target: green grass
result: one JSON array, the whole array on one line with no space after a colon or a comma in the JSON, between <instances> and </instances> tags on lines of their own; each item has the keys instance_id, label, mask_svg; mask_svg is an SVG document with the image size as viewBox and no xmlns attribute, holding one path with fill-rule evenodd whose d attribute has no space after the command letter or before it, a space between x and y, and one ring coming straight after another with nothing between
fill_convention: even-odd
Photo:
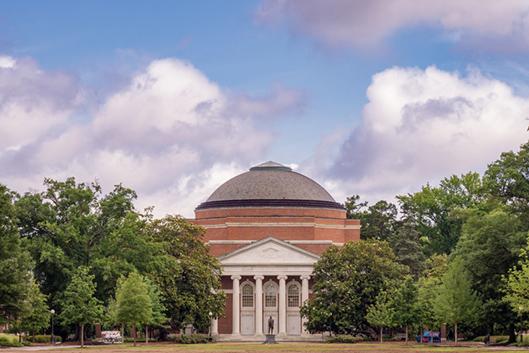
<instances>
[{"instance_id":1,"label":"green grass","mask_svg":"<svg viewBox=\"0 0 529 353\"><path fill-rule=\"evenodd\" d=\"M182 353L186 352L205 353L213 352L230 353L278 352L295 353L308 353L312 352L323 353L394 353L437 353L451 352L458 353L498 352L511 353L520 352L519 350L504 348L492 348L476 345L468 347L434 346L414 344L388 343L383 344L373 343L341 344L317 343L282 343L274 345L264 345L260 343L242 343L224 342L220 343L185 345L179 344L157 344L141 345L134 347L130 344L126 344L88 347L84 350L78 349L70 349L66 347L58 348L54 351L62 353L70 352L74 353L83 352L97 352L116 353L139 352L168 353Z\"/></svg>"}]
</instances>

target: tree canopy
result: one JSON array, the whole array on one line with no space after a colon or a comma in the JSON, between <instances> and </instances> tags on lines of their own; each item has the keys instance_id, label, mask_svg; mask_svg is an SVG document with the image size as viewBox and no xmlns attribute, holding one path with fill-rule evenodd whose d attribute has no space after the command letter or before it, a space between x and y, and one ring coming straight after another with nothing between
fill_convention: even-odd
<instances>
[{"instance_id":1,"label":"tree canopy","mask_svg":"<svg viewBox=\"0 0 529 353\"><path fill-rule=\"evenodd\" d=\"M304 315L308 317L307 329L312 332L330 331L336 333L342 333L355 334L368 332L370 326L366 319L368 307L375 303L375 299L379 293L387 289L389 283L403 277L406 272L405 267L396 262L396 258L387 242L375 240L368 240L360 242L348 243L341 247L330 247L322 256L315 266L313 296L302 309Z\"/></svg>"}]
</instances>

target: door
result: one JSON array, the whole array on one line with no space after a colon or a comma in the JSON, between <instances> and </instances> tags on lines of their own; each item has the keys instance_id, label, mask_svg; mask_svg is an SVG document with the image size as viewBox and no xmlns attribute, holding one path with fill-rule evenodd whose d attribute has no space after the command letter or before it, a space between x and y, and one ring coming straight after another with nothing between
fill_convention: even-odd
<instances>
[{"instance_id":1,"label":"door","mask_svg":"<svg viewBox=\"0 0 529 353\"><path fill-rule=\"evenodd\" d=\"M249 281L245 281L241 286L241 301L240 324L240 330L242 335L255 335L255 311L254 288L253 283Z\"/></svg>"},{"instance_id":2,"label":"door","mask_svg":"<svg viewBox=\"0 0 529 353\"><path fill-rule=\"evenodd\" d=\"M254 335L255 331L255 317L253 313L249 312L241 312L241 334L244 335Z\"/></svg>"},{"instance_id":3,"label":"door","mask_svg":"<svg viewBox=\"0 0 529 353\"><path fill-rule=\"evenodd\" d=\"M295 312L291 313L287 313L287 335L300 335L301 333L301 329L300 331L301 325L301 318L299 312L293 313Z\"/></svg>"}]
</instances>

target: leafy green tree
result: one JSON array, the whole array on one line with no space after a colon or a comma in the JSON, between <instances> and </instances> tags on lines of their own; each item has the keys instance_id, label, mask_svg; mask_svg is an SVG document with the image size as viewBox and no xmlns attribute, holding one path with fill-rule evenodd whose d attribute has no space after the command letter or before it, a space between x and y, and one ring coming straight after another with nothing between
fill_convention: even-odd
<instances>
[{"instance_id":1,"label":"leafy green tree","mask_svg":"<svg viewBox=\"0 0 529 353\"><path fill-rule=\"evenodd\" d=\"M375 327L379 328L379 339L382 344L383 341L383 328L390 328L395 326L395 309L394 304L391 297L391 293L383 289L377 296L374 303L367 308L366 319L369 324Z\"/></svg>"},{"instance_id":2,"label":"leafy green tree","mask_svg":"<svg viewBox=\"0 0 529 353\"><path fill-rule=\"evenodd\" d=\"M488 166L483 179L486 190L493 196L499 199L512 210L522 215L521 219L526 229L529 229L529 180L527 171L529 167L529 141L521 146L518 152L509 151L501 154L500 158L496 161Z\"/></svg>"},{"instance_id":3,"label":"leafy green tree","mask_svg":"<svg viewBox=\"0 0 529 353\"><path fill-rule=\"evenodd\" d=\"M503 331L508 330L514 340L514 324L516 320L516 315L512 310L509 304L503 300L505 284L503 277L518 262L520 250L526 245L527 233L524 229L523 224L517 216L500 207L490 210L471 209L467 210L461 238L453 255L462 261L469 274L472 285L484 302L483 307L485 312L481 323L487 327L488 333L493 334L494 328Z\"/></svg>"},{"instance_id":4,"label":"leafy green tree","mask_svg":"<svg viewBox=\"0 0 529 353\"><path fill-rule=\"evenodd\" d=\"M183 218L175 216L168 216L162 219L154 220L148 224L147 231L155 240L163 244L165 255L160 257L163 264L160 270L156 271L151 278L160 290L163 304L169 317L172 327L179 329L185 324L191 323L200 330L207 330L210 324L210 313L215 317L219 317L223 312L225 300L225 296L220 287L220 265L217 259L209 254L208 249L201 239L204 233L204 228L192 224Z\"/></svg>"},{"instance_id":5,"label":"leafy green tree","mask_svg":"<svg viewBox=\"0 0 529 353\"><path fill-rule=\"evenodd\" d=\"M518 264L512 268L510 270L508 274L504 279L505 283L505 299L511 306L514 311L519 315L523 315L529 313L529 255L528 257L527 246L522 252L521 258Z\"/></svg>"},{"instance_id":6,"label":"leafy green tree","mask_svg":"<svg viewBox=\"0 0 529 353\"><path fill-rule=\"evenodd\" d=\"M129 324L135 329L140 324L149 324L153 319L153 304L151 299L149 286L143 277L135 272L131 272L127 278L122 278L118 283L118 287L116 291L116 318L118 322ZM134 334L133 338L134 342L134 346L136 346L136 338Z\"/></svg>"},{"instance_id":7,"label":"leafy green tree","mask_svg":"<svg viewBox=\"0 0 529 353\"><path fill-rule=\"evenodd\" d=\"M31 281L32 262L29 254L24 248L21 239L19 238L14 206L13 203L16 195L3 185L0 184L0 322L6 322L14 320L21 314L24 309L24 304L27 299L30 287Z\"/></svg>"},{"instance_id":8,"label":"leafy green tree","mask_svg":"<svg viewBox=\"0 0 529 353\"><path fill-rule=\"evenodd\" d=\"M389 243L395 254L398 262L408 267L416 279L423 269L425 258L420 241L420 235L415 226L408 222L404 222L398 229L389 239Z\"/></svg>"},{"instance_id":9,"label":"leafy green tree","mask_svg":"<svg viewBox=\"0 0 529 353\"><path fill-rule=\"evenodd\" d=\"M405 327L405 341L408 342L408 336L409 328L417 324L420 318L419 311L417 304L418 296L418 291L417 286L414 280L411 276L407 276L404 280L400 281L395 288L391 297L391 303L393 307L394 315L394 323L396 327Z\"/></svg>"},{"instance_id":10,"label":"leafy green tree","mask_svg":"<svg viewBox=\"0 0 529 353\"><path fill-rule=\"evenodd\" d=\"M96 286L94 282L94 276L89 273L89 268L85 267L80 267L74 272L71 280L64 293L64 298L62 302L62 307L61 318L64 324L68 325L71 324L79 325L80 329L80 335L81 347L84 347L84 331L85 325L93 323L101 318L103 313L103 307L100 301L94 297Z\"/></svg>"},{"instance_id":11,"label":"leafy green tree","mask_svg":"<svg viewBox=\"0 0 529 353\"><path fill-rule=\"evenodd\" d=\"M447 270L448 259L446 255L434 255L426 260L425 267L417 283L417 297L416 308L418 316L418 322L424 326L431 327L436 327L441 324L441 320L437 316L434 308L442 281L443 277Z\"/></svg>"},{"instance_id":12,"label":"leafy green tree","mask_svg":"<svg viewBox=\"0 0 529 353\"><path fill-rule=\"evenodd\" d=\"M90 262L98 285L96 296L105 302L114 297L117 280L122 276L125 276L132 272L136 271L147 276L158 271L164 262L158 259L164 256L163 245L152 238L152 236L145 231L149 219L135 212L126 212L121 219L112 221L114 224L105 231L106 235L99 240L99 244L94 249L92 258ZM109 201L105 198L103 202Z\"/></svg>"},{"instance_id":13,"label":"leafy green tree","mask_svg":"<svg viewBox=\"0 0 529 353\"><path fill-rule=\"evenodd\" d=\"M345 206L348 218L360 219L362 226L362 230L361 235L362 239L370 239L387 240L394 234L398 226L397 214L398 216L397 207L393 204L383 200L376 202L374 205L368 206L367 202L359 202L359 195L355 195L346 199Z\"/></svg>"},{"instance_id":14,"label":"leafy green tree","mask_svg":"<svg viewBox=\"0 0 529 353\"><path fill-rule=\"evenodd\" d=\"M20 326L21 331L28 332L32 335L34 335L43 329L49 327L51 316L50 310L47 304L47 299L45 295L41 293L40 289L35 281L32 279L24 310L20 318Z\"/></svg>"},{"instance_id":15,"label":"leafy green tree","mask_svg":"<svg viewBox=\"0 0 529 353\"><path fill-rule=\"evenodd\" d=\"M443 179L438 187L433 187L429 185L424 186L419 192L398 196L400 207L405 219L415 224L419 233L428 239L428 246L425 254L444 253L449 254L454 248L461 234L461 230L464 220L454 211L471 207L481 202L484 196L482 182L478 173L468 173L461 176L454 176Z\"/></svg>"},{"instance_id":16,"label":"leafy green tree","mask_svg":"<svg viewBox=\"0 0 529 353\"><path fill-rule=\"evenodd\" d=\"M348 243L341 247L331 247L323 254L315 265L314 272L314 294L302 309L302 314L308 318L307 329L311 332L319 332L326 331L351 334L368 333L370 326L366 319L367 308L375 303L375 299L380 292L387 289L388 283L401 278L405 273L405 267L396 262L396 258L387 242L372 240L365 241Z\"/></svg>"},{"instance_id":17,"label":"leafy green tree","mask_svg":"<svg viewBox=\"0 0 529 353\"><path fill-rule=\"evenodd\" d=\"M157 286L149 280L147 278L146 280L149 290L149 296L151 300L152 306L152 315L150 321L145 324L145 333L146 343L148 343L149 335L149 327L160 327L164 325L169 319L164 315L166 310L161 300L161 294Z\"/></svg>"},{"instance_id":18,"label":"leafy green tree","mask_svg":"<svg viewBox=\"0 0 529 353\"><path fill-rule=\"evenodd\" d=\"M458 324L465 323L471 325L476 323L481 315L482 302L476 293L472 288L470 277L462 261L455 259L449 265L448 271L444 276L441 284L438 289L439 290L437 298L434 304L434 309L437 315L443 322L454 326L454 334L456 344L458 339Z\"/></svg>"}]
</instances>

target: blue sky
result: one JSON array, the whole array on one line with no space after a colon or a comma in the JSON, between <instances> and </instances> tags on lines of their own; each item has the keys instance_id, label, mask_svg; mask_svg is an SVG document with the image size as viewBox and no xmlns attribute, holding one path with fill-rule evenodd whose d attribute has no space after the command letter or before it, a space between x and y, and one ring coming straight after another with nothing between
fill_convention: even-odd
<instances>
[{"instance_id":1,"label":"blue sky","mask_svg":"<svg viewBox=\"0 0 529 353\"><path fill-rule=\"evenodd\" d=\"M0 77L0 112L4 109L4 122L0 117L0 129L34 129L32 138L14 132L0 148L1 181L18 190L38 187L43 176L62 177L71 172L81 179L96 178L107 185L121 181L140 190L140 205L160 204L160 212L190 213L196 203L204 199L220 181L258 161L270 159L293 164L331 189L338 201L356 192L372 200L410 191L427 182L437 182L442 176L483 168L503 150L516 148L527 136L509 131L523 125L527 107L529 68L528 1L506 1L499 10L495 2L426 1L424 9L406 0L398 0L392 9L385 2L339 1L285 1L89 1L7 2L0 3L0 55L17 63L3 66L4 75ZM149 104L201 107L212 102L222 102L211 121L201 116L171 120L171 112L154 106L136 118L136 131L129 133L126 117ZM149 99L131 93L133 81L146 75L154 81L163 75L167 85L183 87L153 98L160 90L148 92ZM489 137L493 147L476 145L472 134L453 142L454 136L466 135L473 119L485 119L478 124L491 126L478 134ZM137 161L141 178L103 168L102 156L127 170ZM130 107L145 98L143 105L125 112L114 97L131 96ZM188 124L189 136L180 137L173 130L175 122ZM180 161L172 170L164 170L155 158ZM211 126L226 138L215 137L208 148L200 138L213 134ZM141 143L156 133L162 134L152 139L165 141L163 145ZM517 106L504 117L497 113L506 104ZM185 92L196 88L196 101L185 101ZM167 117L150 126L148 113ZM433 128L439 129L439 138L422 139ZM481 103L492 95L500 97L496 105ZM53 152L66 150L76 151L70 155L53 157ZM415 124L413 135L402 134L407 124ZM480 149L461 160L461 150ZM444 160L444 167L432 166L428 160ZM430 158L413 154L424 147ZM380 130L377 124L394 127L392 131ZM165 64L154 70L153 63L166 60ZM81 147L75 133L87 139ZM404 168L414 171L401 178ZM27 83L32 89L16 91ZM193 70L191 81L182 80ZM135 136L135 141L125 139L125 135ZM414 84L413 95L406 90ZM410 150L400 149L409 142ZM210 84L222 92L214 92Z\"/></svg>"}]
</instances>

